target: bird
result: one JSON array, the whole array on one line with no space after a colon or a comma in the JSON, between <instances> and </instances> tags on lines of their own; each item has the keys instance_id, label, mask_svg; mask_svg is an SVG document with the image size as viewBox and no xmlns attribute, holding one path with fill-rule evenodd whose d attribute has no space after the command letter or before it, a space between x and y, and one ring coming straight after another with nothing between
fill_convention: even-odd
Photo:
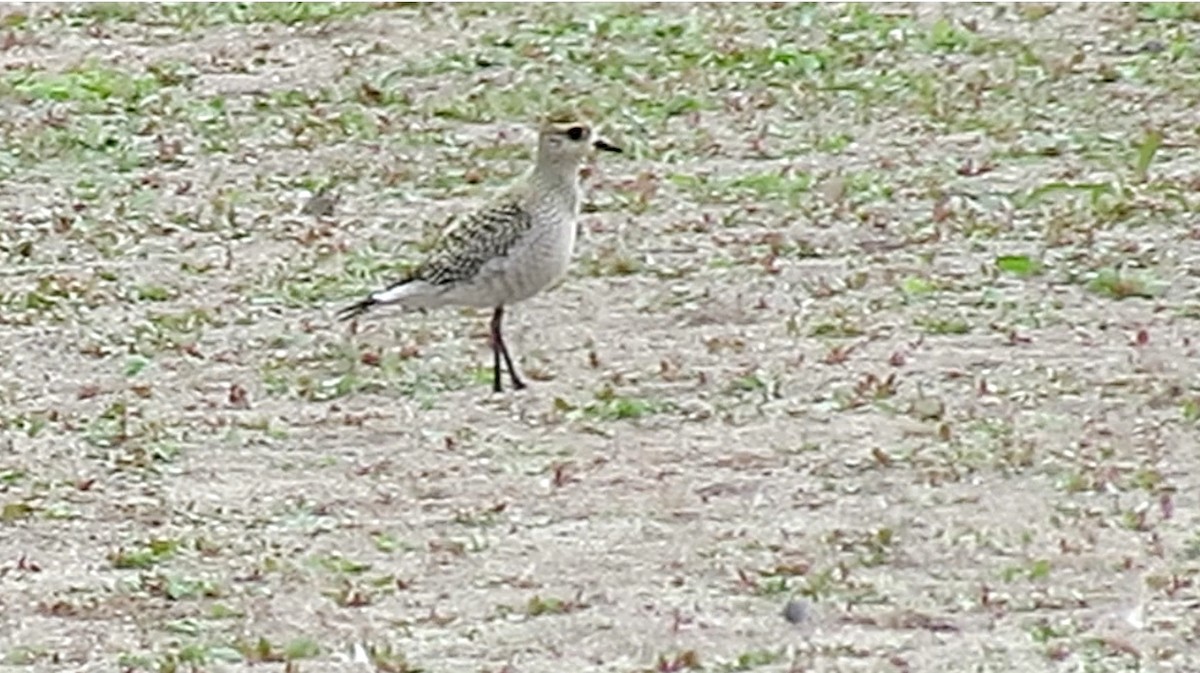
<instances>
[{"instance_id":1,"label":"bird","mask_svg":"<svg viewBox=\"0 0 1200 673\"><path fill-rule=\"evenodd\" d=\"M623 149L598 137L591 125L582 120L564 121L549 119L539 126L534 164L527 174L481 207L459 218L443 231L424 259L402 278L337 311L339 321L352 320L385 305L424 310L453 305L492 309L489 335L493 358L493 392L502 392L502 365L507 369L513 389L521 390L527 387L515 368L501 332L505 307L527 299L558 282L568 270L575 243L581 198L579 168L592 149L619 154Z\"/></svg>"}]
</instances>

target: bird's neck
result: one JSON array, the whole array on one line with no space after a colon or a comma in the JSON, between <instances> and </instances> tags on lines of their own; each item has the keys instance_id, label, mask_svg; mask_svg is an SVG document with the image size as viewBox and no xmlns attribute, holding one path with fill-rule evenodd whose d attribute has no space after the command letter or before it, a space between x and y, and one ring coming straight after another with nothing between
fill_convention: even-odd
<instances>
[{"instance_id":1,"label":"bird's neck","mask_svg":"<svg viewBox=\"0 0 1200 673\"><path fill-rule=\"evenodd\" d=\"M554 198L573 210L576 206L578 200L579 180L578 174L579 168L577 164L564 162L552 163L539 162L535 167L530 177L530 181L533 193Z\"/></svg>"}]
</instances>

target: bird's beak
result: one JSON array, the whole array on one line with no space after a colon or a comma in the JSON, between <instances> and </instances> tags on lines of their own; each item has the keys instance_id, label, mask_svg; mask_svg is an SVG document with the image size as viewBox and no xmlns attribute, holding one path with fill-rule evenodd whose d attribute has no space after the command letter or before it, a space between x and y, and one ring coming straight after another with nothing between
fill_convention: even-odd
<instances>
[{"instance_id":1,"label":"bird's beak","mask_svg":"<svg viewBox=\"0 0 1200 673\"><path fill-rule=\"evenodd\" d=\"M593 147L598 150L616 153L621 153L622 149L619 147L611 144L601 139L597 139L593 141Z\"/></svg>"}]
</instances>

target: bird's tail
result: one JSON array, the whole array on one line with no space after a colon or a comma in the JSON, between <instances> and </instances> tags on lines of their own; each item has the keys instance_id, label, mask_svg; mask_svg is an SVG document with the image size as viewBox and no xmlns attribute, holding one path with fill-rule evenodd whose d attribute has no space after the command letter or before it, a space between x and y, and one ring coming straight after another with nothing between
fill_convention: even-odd
<instances>
[{"instance_id":1,"label":"bird's tail","mask_svg":"<svg viewBox=\"0 0 1200 673\"><path fill-rule=\"evenodd\" d=\"M422 298L420 293L424 283L414 281L414 279L409 278L396 283L384 289L372 292L363 299L341 309L337 313L337 319L341 321L351 320L360 316L377 306L391 304L403 304L407 306L411 304L415 307L420 307Z\"/></svg>"},{"instance_id":2,"label":"bird's tail","mask_svg":"<svg viewBox=\"0 0 1200 673\"><path fill-rule=\"evenodd\" d=\"M337 320L342 321L350 320L358 317L368 312L374 306L379 302L369 295L366 298L351 305L345 307L339 310L336 315Z\"/></svg>"}]
</instances>

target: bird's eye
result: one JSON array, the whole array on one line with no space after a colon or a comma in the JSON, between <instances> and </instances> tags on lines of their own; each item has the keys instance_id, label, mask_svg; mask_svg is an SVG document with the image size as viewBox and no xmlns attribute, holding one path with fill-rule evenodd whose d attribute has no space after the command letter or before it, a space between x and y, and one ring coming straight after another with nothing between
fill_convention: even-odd
<instances>
[{"instance_id":1,"label":"bird's eye","mask_svg":"<svg viewBox=\"0 0 1200 673\"><path fill-rule=\"evenodd\" d=\"M566 134L569 139L573 141L578 141L582 139L586 133L586 131L583 127L575 126L577 127L572 127L566 131Z\"/></svg>"}]
</instances>

